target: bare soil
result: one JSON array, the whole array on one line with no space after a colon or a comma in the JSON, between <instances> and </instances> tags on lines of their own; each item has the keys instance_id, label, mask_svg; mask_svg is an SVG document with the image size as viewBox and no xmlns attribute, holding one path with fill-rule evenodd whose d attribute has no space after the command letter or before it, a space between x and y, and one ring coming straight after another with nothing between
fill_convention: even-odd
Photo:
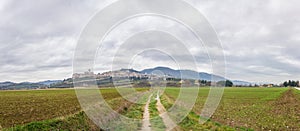
<instances>
[{"instance_id":1,"label":"bare soil","mask_svg":"<svg viewBox=\"0 0 300 131\"><path fill-rule=\"evenodd\" d=\"M144 131L151 131L150 116L149 110L149 106L151 99L152 95L150 95L144 109L143 118L143 122L141 130Z\"/></svg>"}]
</instances>

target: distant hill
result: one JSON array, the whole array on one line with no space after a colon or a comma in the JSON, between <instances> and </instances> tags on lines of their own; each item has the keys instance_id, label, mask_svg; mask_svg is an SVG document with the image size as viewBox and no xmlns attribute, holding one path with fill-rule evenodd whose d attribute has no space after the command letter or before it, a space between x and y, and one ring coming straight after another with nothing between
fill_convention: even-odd
<instances>
[{"instance_id":1,"label":"distant hill","mask_svg":"<svg viewBox=\"0 0 300 131\"><path fill-rule=\"evenodd\" d=\"M201 80L212 81L212 77L214 77L214 81L216 82L225 80L226 78L216 75L203 72L199 72L191 70L176 70L166 67L154 67L156 68L152 68L141 70L143 71L139 71L132 69L122 69L114 71L112 72L118 72L121 74L125 75L128 73L139 74L147 76L148 75L152 74L160 76L161 75L167 75L168 77L181 79L197 79ZM8 81L4 82L0 82L0 90L22 89L27 89L48 88L46 87L55 88L69 88L73 87L73 81L72 77L64 80L49 80L32 83L33 82L28 82L16 83ZM112 79L110 78L103 78L99 77L97 81L98 85L111 86L112 86ZM232 80L233 84L236 85L247 86L251 84L253 84L249 82L236 80ZM142 80L142 78L138 78L137 80ZM124 73L120 73L121 72L126 72ZM106 72L104 73L108 73L110 72ZM148 79L147 77L145 78Z\"/></svg>"},{"instance_id":2,"label":"distant hill","mask_svg":"<svg viewBox=\"0 0 300 131\"><path fill-rule=\"evenodd\" d=\"M3 87L14 85L15 83L8 81L4 82L0 82L0 88Z\"/></svg>"},{"instance_id":3,"label":"distant hill","mask_svg":"<svg viewBox=\"0 0 300 131\"><path fill-rule=\"evenodd\" d=\"M61 82L61 80L46 80L48 81L35 82L37 83L30 82L26 82L16 83L8 81L6 82L0 82L0 90L10 90L27 89L32 89L43 88L48 87L52 84Z\"/></svg>"},{"instance_id":4,"label":"distant hill","mask_svg":"<svg viewBox=\"0 0 300 131\"><path fill-rule=\"evenodd\" d=\"M38 84L41 84L50 86L52 84L59 83L63 81L61 80L48 80L44 81L38 82Z\"/></svg>"},{"instance_id":5,"label":"distant hill","mask_svg":"<svg viewBox=\"0 0 300 131\"><path fill-rule=\"evenodd\" d=\"M119 71L127 72L131 72L140 73L139 71L132 69L120 69Z\"/></svg>"},{"instance_id":6,"label":"distant hill","mask_svg":"<svg viewBox=\"0 0 300 131\"><path fill-rule=\"evenodd\" d=\"M254 83L244 81L236 80L232 80L234 86L235 85L248 86Z\"/></svg>"},{"instance_id":7,"label":"distant hill","mask_svg":"<svg viewBox=\"0 0 300 131\"><path fill-rule=\"evenodd\" d=\"M0 88L1 90L14 89L34 89L44 87L45 87L47 86L42 84L36 83L24 82L20 83L6 82L4 83L0 83Z\"/></svg>"},{"instance_id":8,"label":"distant hill","mask_svg":"<svg viewBox=\"0 0 300 131\"><path fill-rule=\"evenodd\" d=\"M161 72L165 74L166 75L171 76L177 78L190 79L197 79L206 80L210 81L214 76L215 81L218 81L225 80L225 78L220 76L215 75L203 72L198 72L190 70L176 70L166 67L154 67L156 68L146 69L142 70L141 73L147 74L151 74L157 72Z\"/></svg>"}]
</instances>

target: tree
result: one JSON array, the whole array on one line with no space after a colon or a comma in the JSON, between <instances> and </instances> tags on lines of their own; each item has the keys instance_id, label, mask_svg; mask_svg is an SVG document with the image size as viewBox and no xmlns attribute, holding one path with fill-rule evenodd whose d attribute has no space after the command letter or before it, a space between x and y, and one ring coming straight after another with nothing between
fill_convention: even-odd
<instances>
[{"instance_id":1,"label":"tree","mask_svg":"<svg viewBox=\"0 0 300 131\"><path fill-rule=\"evenodd\" d=\"M226 87L232 87L233 85L233 83L229 80L225 80L227 81L221 81L217 82L217 85L222 86L224 85Z\"/></svg>"},{"instance_id":2,"label":"tree","mask_svg":"<svg viewBox=\"0 0 300 131\"><path fill-rule=\"evenodd\" d=\"M288 86L288 82L285 81L283 84L284 87L287 87Z\"/></svg>"},{"instance_id":3,"label":"tree","mask_svg":"<svg viewBox=\"0 0 300 131\"><path fill-rule=\"evenodd\" d=\"M229 81L231 80L226 80L226 82L225 86L228 87L232 87L233 86L233 82Z\"/></svg>"},{"instance_id":4,"label":"tree","mask_svg":"<svg viewBox=\"0 0 300 131\"><path fill-rule=\"evenodd\" d=\"M299 87L299 81L289 80L287 81L285 81L282 85L285 87L291 86L292 87Z\"/></svg>"},{"instance_id":5,"label":"tree","mask_svg":"<svg viewBox=\"0 0 300 131\"><path fill-rule=\"evenodd\" d=\"M291 81L291 82L290 86L295 87L296 86L296 82L295 81Z\"/></svg>"}]
</instances>

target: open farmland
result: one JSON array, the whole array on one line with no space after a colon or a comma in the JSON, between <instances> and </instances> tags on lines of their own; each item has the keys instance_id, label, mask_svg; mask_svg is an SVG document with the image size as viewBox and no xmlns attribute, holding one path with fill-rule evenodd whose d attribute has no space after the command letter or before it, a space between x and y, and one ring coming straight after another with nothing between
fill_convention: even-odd
<instances>
[{"instance_id":1,"label":"open farmland","mask_svg":"<svg viewBox=\"0 0 300 131\"><path fill-rule=\"evenodd\" d=\"M0 124L2 128L12 127L18 125L20 125L35 121L39 121L51 119L56 118L61 118L78 113L82 110L77 99L75 91L72 89L58 89L56 90L35 90L13 91L0 91ZM101 92L105 100L109 100L119 98L120 94L114 89L102 89ZM116 109L120 107L117 104L107 103L115 106L112 108ZM116 102L121 102L126 103L120 100ZM137 89L142 91L143 89Z\"/></svg>"},{"instance_id":2,"label":"open farmland","mask_svg":"<svg viewBox=\"0 0 300 131\"><path fill-rule=\"evenodd\" d=\"M223 97L218 108L210 120L219 126L219 124L239 129L269 130L296 130L300 129L300 123L299 125L300 116L300 112L299 107L300 103L299 98L300 98L299 91L294 89L284 88L226 88L224 91ZM202 109L209 91L209 87L200 89L198 98L192 113L187 119L191 120L193 118L193 114L200 114L201 110ZM171 107L178 94L179 90L178 88L167 88L165 92L163 101L165 106ZM198 129L203 129L203 127L196 124L190 125L191 121L185 121L181 123L181 126L188 130L191 129L197 130ZM214 128L214 123L207 128ZM194 119L195 121L199 119Z\"/></svg>"},{"instance_id":3,"label":"open farmland","mask_svg":"<svg viewBox=\"0 0 300 131\"><path fill-rule=\"evenodd\" d=\"M0 100L1 98L0 105L0 123L2 127L10 127L16 125L23 124L34 121L38 121L64 116L73 114L80 111L80 106L77 100L74 90L36 90L32 91L0 91Z\"/></svg>"},{"instance_id":4,"label":"open farmland","mask_svg":"<svg viewBox=\"0 0 300 131\"><path fill-rule=\"evenodd\" d=\"M179 125L176 130L201 130L205 129L222 130L246 130L250 129L257 130L296 130L300 128L299 122L300 118L299 106L300 104L300 91L287 88L225 88L223 97L218 108L210 120L202 125L198 124L199 115L209 92L209 88L200 88L197 101L191 113ZM43 90L21 91L0 91L1 102L0 119L0 124L4 129L27 130L39 129L42 130L55 130L59 129L66 130L100 130L86 115L81 109L74 90L70 89L62 90ZM100 89L103 96L114 109L123 115L130 118L143 119L144 104L133 104L121 98L119 93L114 89ZM162 121L156 108L155 94L152 95L149 106L151 128L157 130L166 128ZM161 97L161 102L166 109L171 108L179 93L180 88L172 88L170 87L165 89L164 93ZM142 123L138 122L131 128L136 129L141 129ZM145 102L150 94L147 94L139 100ZM146 91L148 88L140 88L139 91ZM195 90L192 88L188 88L184 90Z\"/></svg>"}]
</instances>

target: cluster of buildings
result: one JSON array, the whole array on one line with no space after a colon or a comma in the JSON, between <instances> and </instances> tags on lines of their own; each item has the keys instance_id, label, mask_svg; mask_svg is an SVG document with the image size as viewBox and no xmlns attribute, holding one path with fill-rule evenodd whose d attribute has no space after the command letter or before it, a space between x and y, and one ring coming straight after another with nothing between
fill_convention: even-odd
<instances>
[{"instance_id":1,"label":"cluster of buildings","mask_svg":"<svg viewBox=\"0 0 300 131\"><path fill-rule=\"evenodd\" d=\"M123 69L116 71L110 71L96 74L92 71L89 68L89 70L83 73L74 73L72 77L73 78L93 78L97 79L110 78L114 77L115 78L129 78L146 79L156 79L163 78L165 79L169 76L163 75L165 76L159 76L152 74L144 74L137 71L135 71L131 69Z\"/></svg>"},{"instance_id":2,"label":"cluster of buildings","mask_svg":"<svg viewBox=\"0 0 300 131\"><path fill-rule=\"evenodd\" d=\"M92 77L96 77L96 76L93 71L92 72L89 68L89 70L83 73L74 73L72 76L72 78L81 78Z\"/></svg>"}]
</instances>

